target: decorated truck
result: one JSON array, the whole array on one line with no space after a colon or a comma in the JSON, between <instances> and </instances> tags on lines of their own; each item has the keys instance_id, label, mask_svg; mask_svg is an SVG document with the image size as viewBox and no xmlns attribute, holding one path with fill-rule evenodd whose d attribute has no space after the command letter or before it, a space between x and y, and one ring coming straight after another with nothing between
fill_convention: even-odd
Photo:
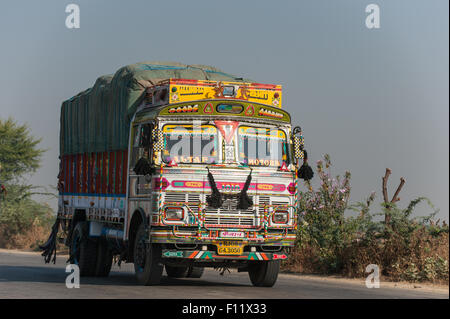
<instances>
[{"instance_id":1,"label":"decorated truck","mask_svg":"<svg viewBox=\"0 0 450 319\"><path fill-rule=\"evenodd\" d=\"M133 263L138 283L145 285L159 284L164 268L167 276L201 278L205 266L223 270L231 268L247 272L253 285L270 287L276 283L281 261L287 258L295 239L299 219L297 205L299 187L298 178L310 179L313 173L305 160L301 128L291 126L291 117L282 107L282 90L280 85L263 84L230 75L210 66L173 63L150 62L131 65L119 69L115 74L98 78L93 87L62 103L60 121L60 162L58 178L59 196L57 218L48 241L41 247L46 262L55 261L57 240L69 247L70 255L69 262L79 266L81 276L108 276L114 257L119 262Z\"/></svg>"}]
</instances>

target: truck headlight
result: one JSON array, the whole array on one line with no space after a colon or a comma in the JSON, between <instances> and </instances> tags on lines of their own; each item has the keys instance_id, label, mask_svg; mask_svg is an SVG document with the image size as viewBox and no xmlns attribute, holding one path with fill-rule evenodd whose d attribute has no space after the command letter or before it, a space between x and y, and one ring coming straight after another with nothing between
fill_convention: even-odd
<instances>
[{"instance_id":1,"label":"truck headlight","mask_svg":"<svg viewBox=\"0 0 450 319\"><path fill-rule=\"evenodd\" d=\"M287 224L289 220L289 216L287 211L276 211L273 215L272 219L273 223L278 224Z\"/></svg>"},{"instance_id":2,"label":"truck headlight","mask_svg":"<svg viewBox=\"0 0 450 319\"><path fill-rule=\"evenodd\" d=\"M164 216L165 220L172 221L180 221L184 219L184 209L179 207L166 207L164 211Z\"/></svg>"}]
</instances>

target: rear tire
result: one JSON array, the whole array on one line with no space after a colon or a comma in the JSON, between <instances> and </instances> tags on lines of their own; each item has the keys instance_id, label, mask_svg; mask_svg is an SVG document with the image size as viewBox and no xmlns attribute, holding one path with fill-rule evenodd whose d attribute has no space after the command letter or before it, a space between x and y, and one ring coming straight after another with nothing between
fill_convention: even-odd
<instances>
[{"instance_id":1,"label":"rear tire","mask_svg":"<svg viewBox=\"0 0 450 319\"><path fill-rule=\"evenodd\" d=\"M168 277L173 278L183 278L187 277L188 271L189 271L189 267L184 266L182 267L170 266L166 265L165 267L166 271Z\"/></svg>"},{"instance_id":2,"label":"rear tire","mask_svg":"<svg viewBox=\"0 0 450 319\"><path fill-rule=\"evenodd\" d=\"M272 287L276 282L280 268L280 260L275 261L253 262L249 263L248 270L249 276L251 281L254 286L259 287Z\"/></svg>"},{"instance_id":3,"label":"rear tire","mask_svg":"<svg viewBox=\"0 0 450 319\"><path fill-rule=\"evenodd\" d=\"M89 237L89 225L87 221L82 221L77 223L72 234L71 241L70 250L71 262L78 265L80 272L80 276L95 276L96 271L97 257L97 242Z\"/></svg>"},{"instance_id":4,"label":"rear tire","mask_svg":"<svg viewBox=\"0 0 450 319\"><path fill-rule=\"evenodd\" d=\"M200 267L190 266L187 273L186 277L189 278L201 278L204 272L204 267Z\"/></svg>"},{"instance_id":5,"label":"rear tire","mask_svg":"<svg viewBox=\"0 0 450 319\"><path fill-rule=\"evenodd\" d=\"M97 261L95 275L99 277L107 277L109 274L112 266L112 262L113 258L112 252L108 245L107 241L103 239L100 239L98 243L98 248Z\"/></svg>"},{"instance_id":6,"label":"rear tire","mask_svg":"<svg viewBox=\"0 0 450 319\"><path fill-rule=\"evenodd\" d=\"M159 245L145 243L148 239L148 234L143 224L141 224L138 229L135 239L134 246L134 265L136 277L139 284L148 286L149 285L155 285L159 284L163 273L164 266L161 262L161 246Z\"/></svg>"}]
</instances>

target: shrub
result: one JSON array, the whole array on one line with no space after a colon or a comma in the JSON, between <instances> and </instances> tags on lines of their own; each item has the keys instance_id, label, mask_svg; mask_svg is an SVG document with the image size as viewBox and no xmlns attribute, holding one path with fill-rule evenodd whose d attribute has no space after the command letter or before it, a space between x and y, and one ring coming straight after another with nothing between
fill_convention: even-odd
<instances>
[{"instance_id":1,"label":"shrub","mask_svg":"<svg viewBox=\"0 0 450 319\"><path fill-rule=\"evenodd\" d=\"M371 207L376 197L375 193L370 194L366 200L352 205L348 205L351 174L347 171L342 179L339 175L333 178L330 171L331 163L329 155L325 155L323 160L317 161L317 170L321 185L316 191L308 184L309 190L300 194L299 209L301 218L295 247L291 253L291 258L283 264L284 269L312 273L339 274L352 277L366 277L365 269L368 264L378 264L382 274L393 280L424 281L448 281L448 224L432 221L437 212L429 200L423 197L415 199L403 210L394 203L382 203L379 213L370 213ZM415 207L421 202L425 202L434 210L427 217L411 217ZM385 215L390 215L389 223L385 224ZM356 216L348 215L349 211L357 212Z\"/></svg>"},{"instance_id":2,"label":"shrub","mask_svg":"<svg viewBox=\"0 0 450 319\"><path fill-rule=\"evenodd\" d=\"M48 234L49 230L54 218L52 209L46 204L39 203L31 198L33 188L29 186L17 185L8 185L8 192L7 196L2 196L0 203L0 248L28 248L35 249L40 244L44 243Z\"/></svg>"}]
</instances>

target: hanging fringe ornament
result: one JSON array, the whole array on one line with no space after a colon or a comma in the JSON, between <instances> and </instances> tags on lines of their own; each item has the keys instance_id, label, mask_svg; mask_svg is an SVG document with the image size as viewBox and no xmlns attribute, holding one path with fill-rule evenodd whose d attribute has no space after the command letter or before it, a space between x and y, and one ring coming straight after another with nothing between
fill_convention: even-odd
<instances>
[{"instance_id":1,"label":"hanging fringe ornament","mask_svg":"<svg viewBox=\"0 0 450 319\"><path fill-rule=\"evenodd\" d=\"M55 265L56 261L56 253L57 235L58 233L60 220L57 217L57 219L52 227L52 230L50 235L47 241L44 245L38 247L42 250L43 250L42 254L41 254L44 258L45 263L49 263L51 260Z\"/></svg>"},{"instance_id":2,"label":"hanging fringe ornament","mask_svg":"<svg viewBox=\"0 0 450 319\"><path fill-rule=\"evenodd\" d=\"M298 171L298 178L304 179L306 181L313 179L314 173L312 169L308 164L307 159L308 161L308 156L306 150L304 150L304 153L303 164Z\"/></svg>"},{"instance_id":3,"label":"hanging fringe ornament","mask_svg":"<svg viewBox=\"0 0 450 319\"><path fill-rule=\"evenodd\" d=\"M218 271L222 277L225 273L226 272L231 273L231 272L228 267L215 267L214 269Z\"/></svg>"},{"instance_id":4,"label":"hanging fringe ornament","mask_svg":"<svg viewBox=\"0 0 450 319\"><path fill-rule=\"evenodd\" d=\"M246 210L250 207L253 206L253 200L248 196L247 192L251 182L252 176L251 178L252 170L251 168L249 175L248 175L244 186L242 190L239 195L239 200L237 208L242 210Z\"/></svg>"},{"instance_id":5,"label":"hanging fringe ornament","mask_svg":"<svg viewBox=\"0 0 450 319\"><path fill-rule=\"evenodd\" d=\"M222 206L223 202L222 196L218 189L213 176L208 167L207 166L208 174L208 179L210 186L212 190L212 194L207 196L206 200L209 206L213 208L219 208Z\"/></svg>"}]
</instances>

